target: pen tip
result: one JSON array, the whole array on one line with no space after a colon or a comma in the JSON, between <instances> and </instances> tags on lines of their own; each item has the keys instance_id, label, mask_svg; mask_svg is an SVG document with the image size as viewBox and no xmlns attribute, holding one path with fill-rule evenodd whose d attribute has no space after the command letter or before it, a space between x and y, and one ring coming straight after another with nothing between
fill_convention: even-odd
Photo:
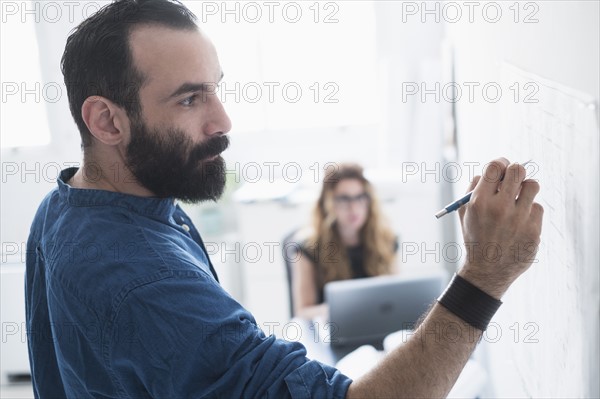
<instances>
[{"instance_id":1,"label":"pen tip","mask_svg":"<svg viewBox=\"0 0 600 399\"><path fill-rule=\"evenodd\" d=\"M443 216L449 212L445 209L443 209L441 210L435 214L435 217L438 219L442 217Z\"/></svg>"}]
</instances>

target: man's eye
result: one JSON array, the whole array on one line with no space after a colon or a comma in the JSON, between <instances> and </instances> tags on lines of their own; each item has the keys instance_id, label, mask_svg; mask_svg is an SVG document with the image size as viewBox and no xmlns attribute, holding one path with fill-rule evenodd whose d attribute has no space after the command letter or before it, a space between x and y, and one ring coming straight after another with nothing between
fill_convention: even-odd
<instances>
[{"instance_id":1,"label":"man's eye","mask_svg":"<svg viewBox=\"0 0 600 399\"><path fill-rule=\"evenodd\" d=\"M194 104L197 98L197 96L196 94L186 98L180 102L180 104L186 106L190 106Z\"/></svg>"}]
</instances>

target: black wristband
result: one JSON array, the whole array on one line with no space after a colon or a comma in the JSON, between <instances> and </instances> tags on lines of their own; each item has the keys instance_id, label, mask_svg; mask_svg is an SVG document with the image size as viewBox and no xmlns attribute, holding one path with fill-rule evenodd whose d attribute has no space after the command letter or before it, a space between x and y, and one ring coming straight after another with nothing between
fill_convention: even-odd
<instances>
[{"instance_id":1,"label":"black wristband","mask_svg":"<svg viewBox=\"0 0 600 399\"><path fill-rule=\"evenodd\" d=\"M491 319L502 303L501 301L494 298L455 273L450 283L444 292L440 296L437 301L451 312L472 326L481 330L485 331Z\"/></svg>"}]
</instances>

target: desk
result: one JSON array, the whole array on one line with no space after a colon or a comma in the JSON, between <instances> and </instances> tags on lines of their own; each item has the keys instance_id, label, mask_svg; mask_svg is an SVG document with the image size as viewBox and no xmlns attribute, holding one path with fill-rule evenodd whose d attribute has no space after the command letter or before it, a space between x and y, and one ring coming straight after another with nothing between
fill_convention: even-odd
<instances>
[{"instance_id":1,"label":"desk","mask_svg":"<svg viewBox=\"0 0 600 399\"><path fill-rule=\"evenodd\" d=\"M348 347L340 348L332 347L327 338L322 336L319 331L319 324L302 318L294 318L290 323L295 323L300 326L301 332L300 337L297 341L304 345L307 351L307 357L311 359L317 360L325 364L333 366L343 357L357 348L355 347Z\"/></svg>"},{"instance_id":2,"label":"desk","mask_svg":"<svg viewBox=\"0 0 600 399\"><path fill-rule=\"evenodd\" d=\"M336 347L330 344L327 334L323 335L322 323L309 321L304 319L295 318L290 321L300 327L301 331L300 337L296 341L304 345L307 351L307 357L335 367L339 360L360 346ZM447 398L475 398L482 395L488 382L487 374L480 363L472 357L466 364L449 394ZM376 348L380 350L383 348Z\"/></svg>"},{"instance_id":3,"label":"desk","mask_svg":"<svg viewBox=\"0 0 600 399\"><path fill-rule=\"evenodd\" d=\"M307 351L307 357L311 359L317 360L323 363L333 366L342 358L364 344L339 347L330 345L331 331L327 331L327 324L319 321L311 321L300 318L293 318L289 323L294 323L300 327L301 331L300 337L296 341L304 345ZM382 344L372 344L376 349L383 350Z\"/></svg>"}]
</instances>

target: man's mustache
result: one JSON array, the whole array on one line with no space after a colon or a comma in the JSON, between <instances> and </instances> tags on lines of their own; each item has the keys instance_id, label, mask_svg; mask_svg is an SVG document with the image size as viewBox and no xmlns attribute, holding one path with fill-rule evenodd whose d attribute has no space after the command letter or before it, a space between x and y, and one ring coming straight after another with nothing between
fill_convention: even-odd
<instances>
[{"instance_id":1,"label":"man's mustache","mask_svg":"<svg viewBox=\"0 0 600 399\"><path fill-rule=\"evenodd\" d=\"M230 143L228 135L220 135L200 144L194 149L190 155L190 159L195 159L202 160L210 158L218 155L227 149Z\"/></svg>"}]
</instances>

